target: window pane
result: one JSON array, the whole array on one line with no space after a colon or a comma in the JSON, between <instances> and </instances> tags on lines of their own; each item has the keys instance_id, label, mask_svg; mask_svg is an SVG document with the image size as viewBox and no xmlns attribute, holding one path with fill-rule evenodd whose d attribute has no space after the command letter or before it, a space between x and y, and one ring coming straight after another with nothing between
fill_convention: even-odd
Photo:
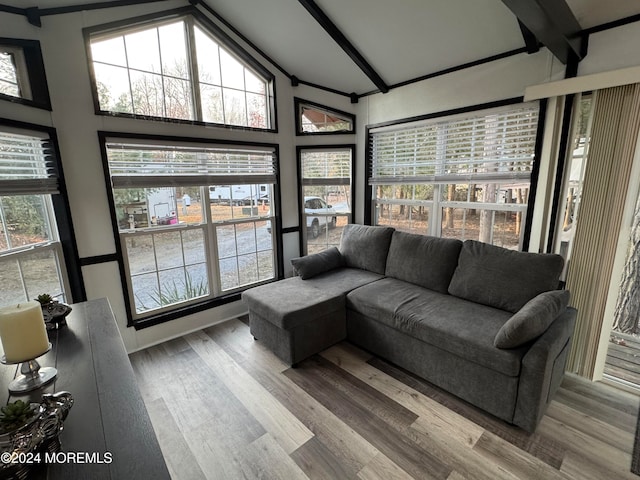
<instances>
[{"instance_id":1,"label":"window pane","mask_svg":"<svg viewBox=\"0 0 640 480\"><path fill-rule=\"evenodd\" d=\"M100 106L101 110L125 113L133 113L133 106L128 73L127 68L115 67L98 63L94 63L94 70L96 78L96 83Z\"/></svg>"},{"instance_id":2,"label":"window pane","mask_svg":"<svg viewBox=\"0 0 640 480\"><path fill-rule=\"evenodd\" d=\"M224 124L224 111L222 101L222 91L220 87L210 86L212 85L201 84L200 89L202 108L203 120L206 122L217 123Z\"/></svg>"},{"instance_id":3,"label":"window pane","mask_svg":"<svg viewBox=\"0 0 640 480\"><path fill-rule=\"evenodd\" d=\"M160 48L162 59L162 70L164 75L169 75L185 79L189 78L189 74L187 54L187 49L185 37L184 24L183 22L163 26L158 29L160 40Z\"/></svg>"},{"instance_id":4,"label":"window pane","mask_svg":"<svg viewBox=\"0 0 640 480\"><path fill-rule=\"evenodd\" d=\"M169 118L176 118L189 120L194 118L193 113L191 86L189 81L170 77L163 77L164 95L165 105L166 111L165 115Z\"/></svg>"},{"instance_id":5,"label":"window pane","mask_svg":"<svg viewBox=\"0 0 640 480\"><path fill-rule=\"evenodd\" d=\"M245 75L246 91L256 93L264 97L266 93L266 83L252 72L249 69L245 68Z\"/></svg>"},{"instance_id":6,"label":"window pane","mask_svg":"<svg viewBox=\"0 0 640 480\"><path fill-rule=\"evenodd\" d=\"M353 131L353 122L351 119L332 111L304 105L300 105L299 112L299 120L302 132L306 133L327 132L346 132Z\"/></svg>"},{"instance_id":7,"label":"window pane","mask_svg":"<svg viewBox=\"0 0 640 480\"><path fill-rule=\"evenodd\" d=\"M220 86L221 82L219 56L219 45L197 27L195 27L196 46L199 77L200 81L206 83Z\"/></svg>"},{"instance_id":8,"label":"window pane","mask_svg":"<svg viewBox=\"0 0 640 480\"><path fill-rule=\"evenodd\" d=\"M54 250L48 249L43 251L38 251L19 261L23 277L27 292L27 299L35 299L38 295L46 293L64 302L63 288L60 281L58 261Z\"/></svg>"},{"instance_id":9,"label":"window pane","mask_svg":"<svg viewBox=\"0 0 640 480\"><path fill-rule=\"evenodd\" d=\"M17 195L0 197L0 207L2 211L0 218L0 227L4 234L0 238L0 252L20 247L38 244L52 240L51 229L48 219L47 210L45 203L45 195ZM3 219L6 224L2 223Z\"/></svg>"},{"instance_id":10,"label":"window pane","mask_svg":"<svg viewBox=\"0 0 640 480\"><path fill-rule=\"evenodd\" d=\"M14 55L10 53L0 51L0 93L7 95L18 97L20 96L20 91L14 59Z\"/></svg>"},{"instance_id":11,"label":"window pane","mask_svg":"<svg viewBox=\"0 0 640 480\"><path fill-rule=\"evenodd\" d=\"M136 313L140 313L146 311L158 308L161 306L159 291L160 291L157 274L155 273L132 276L131 279Z\"/></svg>"},{"instance_id":12,"label":"window pane","mask_svg":"<svg viewBox=\"0 0 640 480\"><path fill-rule=\"evenodd\" d=\"M159 270L184 265L182 254L181 233L175 231L174 232L160 233L154 235L154 243L157 254L157 265Z\"/></svg>"},{"instance_id":13,"label":"window pane","mask_svg":"<svg viewBox=\"0 0 640 480\"><path fill-rule=\"evenodd\" d=\"M155 272L157 268L155 256L155 251L153 243L153 235L139 235L131 236L126 238L126 247L130 272L133 275L151 272Z\"/></svg>"},{"instance_id":14,"label":"window pane","mask_svg":"<svg viewBox=\"0 0 640 480\"><path fill-rule=\"evenodd\" d=\"M124 39L123 36L109 39L96 41L91 43L91 52L94 62L99 62L123 67L127 67L127 59L125 51Z\"/></svg>"},{"instance_id":15,"label":"window pane","mask_svg":"<svg viewBox=\"0 0 640 480\"><path fill-rule=\"evenodd\" d=\"M164 116L164 94L162 76L134 70L130 70L131 82L131 86L133 97L134 114L160 117Z\"/></svg>"},{"instance_id":16,"label":"window pane","mask_svg":"<svg viewBox=\"0 0 640 480\"><path fill-rule=\"evenodd\" d=\"M498 211L485 209L457 208L443 210L442 237L465 240L469 239L489 243L511 249L519 249L520 231L522 226L523 212Z\"/></svg>"},{"instance_id":17,"label":"window pane","mask_svg":"<svg viewBox=\"0 0 640 480\"><path fill-rule=\"evenodd\" d=\"M224 291L229 290L235 288L239 285L238 280L238 272L237 257L227 258L228 259L221 258L219 261L219 271L221 283L221 289Z\"/></svg>"},{"instance_id":18,"label":"window pane","mask_svg":"<svg viewBox=\"0 0 640 480\"><path fill-rule=\"evenodd\" d=\"M234 57L222 48L220 50L220 59L222 74L222 86L234 89L243 90L245 89L244 78L244 66Z\"/></svg>"},{"instance_id":19,"label":"window pane","mask_svg":"<svg viewBox=\"0 0 640 480\"><path fill-rule=\"evenodd\" d=\"M222 226L216 227L216 232L218 248L218 257L224 259L237 256L235 228L232 224L228 226Z\"/></svg>"},{"instance_id":20,"label":"window pane","mask_svg":"<svg viewBox=\"0 0 640 480\"><path fill-rule=\"evenodd\" d=\"M148 72L161 73L159 44L158 43L158 30L155 28L144 31L136 32L125 36L125 41L128 64L129 68L139 69Z\"/></svg>"},{"instance_id":21,"label":"window pane","mask_svg":"<svg viewBox=\"0 0 640 480\"><path fill-rule=\"evenodd\" d=\"M254 128L267 128L268 125L267 120L268 117L266 103L266 97L263 95L251 94L247 93L247 104L248 118L249 122L248 126Z\"/></svg>"},{"instance_id":22,"label":"window pane","mask_svg":"<svg viewBox=\"0 0 640 480\"><path fill-rule=\"evenodd\" d=\"M0 289L0 305L22 302L35 299L38 295L46 293L59 300L65 302L64 290L60 280L58 259L54 248L48 248L14 257L8 256L0 259L0 267L2 271L2 289Z\"/></svg>"},{"instance_id":23,"label":"window pane","mask_svg":"<svg viewBox=\"0 0 640 480\"><path fill-rule=\"evenodd\" d=\"M140 228L159 227L178 224L176 189L164 187L146 189L142 188L120 189L114 189L114 197L118 222L120 230L127 230Z\"/></svg>"},{"instance_id":24,"label":"window pane","mask_svg":"<svg viewBox=\"0 0 640 480\"><path fill-rule=\"evenodd\" d=\"M246 106L245 93L241 91L224 88L223 91L223 97L225 116L225 124L247 126Z\"/></svg>"},{"instance_id":25,"label":"window pane","mask_svg":"<svg viewBox=\"0 0 640 480\"><path fill-rule=\"evenodd\" d=\"M426 235L429 231L429 206L398 204L388 204L380 203L376 205L376 225L390 226L402 231Z\"/></svg>"},{"instance_id":26,"label":"window pane","mask_svg":"<svg viewBox=\"0 0 640 480\"><path fill-rule=\"evenodd\" d=\"M245 285L256 282L259 280L258 271L257 254L253 253L246 255L242 255L238 257L239 272L239 285Z\"/></svg>"},{"instance_id":27,"label":"window pane","mask_svg":"<svg viewBox=\"0 0 640 480\"><path fill-rule=\"evenodd\" d=\"M24 288L19 262L13 258L0 258L0 269L2 269L2 287L0 290L0 305L7 305L24 301L31 300L28 296Z\"/></svg>"},{"instance_id":28,"label":"window pane","mask_svg":"<svg viewBox=\"0 0 640 480\"><path fill-rule=\"evenodd\" d=\"M203 229L195 229L147 234L137 234L126 238L127 258L130 268L134 301L138 313L208 295L209 289L205 247Z\"/></svg>"},{"instance_id":29,"label":"window pane","mask_svg":"<svg viewBox=\"0 0 640 480\"><path fill-rule=\"evenodd\" d=\"M270 279L275 277L273 255L271 250L266 251L260 251L257 253L258 263L258 280L262 281Z\"/></svg>"},{"instance_id":30,"label":"window pane","mask_svg":"<svg viewBox=\"0 0 640 480\"><path fill-rule=\"evenodd\" d=\"M256 244L256 240L255 225L252 223L244 223L236 226L236 234L237 250L239 255L255 252L257 247Z\"/></svg>"}]
</instances>

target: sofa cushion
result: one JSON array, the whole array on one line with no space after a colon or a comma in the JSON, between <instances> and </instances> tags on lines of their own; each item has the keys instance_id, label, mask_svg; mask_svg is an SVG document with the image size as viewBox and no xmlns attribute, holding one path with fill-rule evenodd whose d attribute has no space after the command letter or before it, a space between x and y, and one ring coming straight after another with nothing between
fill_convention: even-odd
<instances>
[{"instance_id":1,"label":"sofa cushion","mask_svg":"<svg viewBox=\"0 0 640 480\"><path fill-rule=\"evenodd\" d=\"M358 268L380 274L384 274L389 246L394 229L390 227L370 226L351 224L347 224L343 230L340 246L340 251L344 258L346 267Z\"/></svg>"},{"instance_id":2,"label":"sofa cushion","mask_svg":"<svg viewBox=\"0 0 640 480\"><path fill-rule=\"evenodd\" d=\"M300 277L293 277L249 289L243 292L242 298L249 308L279 328L290 329L313 320L328 313L345 309L345 295L351 290L382 278L382 275L356 269L341 268L319 274L308 280L304 280Z\"/></svg>"},{"instance_id":3,"label":"sofa cushion","mask_svg":"<svg viewBox=\"0 0 640 480\"><path fill-rule=\"evenodd\" d=\"M291 259L291 263L295 272L303 279L308 279L325 272L344 266L344 260L340 252L335 246L317 253L297 258Z\"/></svg>"},{"instance_id":4,"label":"sofa cushion","mask_svg":"<svg viewBox=\"0 0 640 480\"><path fill-rule=\"evenodd\" d=\"M436 346L462 358L509 376L519 376L522 357L528 348L500 349L494 347L493 342L497 333L510 316L508 312L429 290L392 278L385 278L354 290L347 295L347 308L429 344Z\"/></svg>"},{"instance_id":5,"label":"sofa cushion","mask_svg":"<svg viewBox=\"0 0 640 480\"><path fill-rule=\"evenodd\" d=\"M431 289L445 294L457 265L462 244L461 240L440 238L397 231L394 231L392 237L387 258L385 275L389 276Z\"/></svg>"},{"instance_id":6,"label":"sofa cushion","mask_svg":"<svg viewBox=\"0 0 640 480\"><path fill-rule=\"evenodd\" d=\"M381 279L383 275L378 274L364 270L344 267L320 274L308 280L303 281L312 285L317 289L334 294L341 294L345 295L349 292L359 287Z\"/></svg>"},{"instance_id":7,"label":"sofa cushion","mask_svg":"<svg viewBox=\"0 0 640 480\"><path fill-rule=\"evenodd\" d=\"M242 297L249 309L257 313L266 320L280 328L289 330L334 311L340 311L345 308L345 294L322 291L311 284L311 280L303 280L299 277L294 277L256 287L243 292Z\"/></svg>"},{"instance_id":8,"label":"sofa cushion","mask_svg":"<svg viewBox=\"0 0 640 480\"><path fill-rule=\"evenodd\" d=\"M557 316L565 310L568 304L570 296L569 291L565 290L557 290L542 293L531 300L526 304L505 323L498 332L494 340L494 345L499 348L513 348L524 344L536 338L546 331Z\"/></svg>"},{"instance_id":9,"label":"sofa cushion","mask_svg":"<svg viewBox=\"0 0 640 480\"><path fill-rule=\"evenodd\" d=\"M468 239L463 245L459 258L458 264L448 289L449 293L461 298L515 313L534 297L543 292L557 288L564 261L560 255L552 254L539 254L515 251Z\"/></svg>"}]
</instances>

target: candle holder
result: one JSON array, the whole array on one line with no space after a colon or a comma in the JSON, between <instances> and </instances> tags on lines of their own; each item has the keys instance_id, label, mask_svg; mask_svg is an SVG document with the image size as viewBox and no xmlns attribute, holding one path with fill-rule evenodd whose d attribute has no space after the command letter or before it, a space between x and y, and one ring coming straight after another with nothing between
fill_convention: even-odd
<instances>
[{"instance_id":1,"label":"candle holder","mask_svg":"<svg viewBox=\"0 0 640 480\"><path fill-rule=\"evenodd\" d=\"M0 363L7 365L13 365L20 364L20 375L10 382L8 388L11 393L23 393L35 390L49 383L55 379L57 375L57 369L50 367L41 367L36 358L21 362L8 362L5 356L1 356ZM50 342L47 349L38 356L39 357L51 350Z\"/></svg>"}]
</instances>

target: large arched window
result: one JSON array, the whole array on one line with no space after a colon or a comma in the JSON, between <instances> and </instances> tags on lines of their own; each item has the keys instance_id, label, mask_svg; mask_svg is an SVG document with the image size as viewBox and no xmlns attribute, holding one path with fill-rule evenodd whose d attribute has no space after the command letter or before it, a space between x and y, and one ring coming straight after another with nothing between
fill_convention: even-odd
<instances>
[{"instance_id":1,"label":"large arched window","mask_svg":"<svg viewBox=\"0 0 640 480\"><path fill-rule=\"evenodd\" d=\"M221 31L193 9L176 11L155 19L134 19L126 25L118 24L105 25L85 30L88 37L88 53L93 76L96 113L132 116L142 118L158 118L260 129L273 129L273 76L253 59Z\"/></svg>"}]
</instances>

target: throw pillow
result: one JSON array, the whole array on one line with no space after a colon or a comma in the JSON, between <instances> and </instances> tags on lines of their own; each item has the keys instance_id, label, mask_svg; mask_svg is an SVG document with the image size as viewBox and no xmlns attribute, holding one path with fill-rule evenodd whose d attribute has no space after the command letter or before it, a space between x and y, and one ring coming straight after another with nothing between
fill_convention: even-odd
<instances>
[{"instance_id":1,"label":"throw pillow","mask_svg":"<svg viewBox=\"0 0 640 480\"><path fill-rule=\"evenodd\" d=\"M456 239L440 238L398 231L394 231L387 258L385 275L392 277L433 290L446 294L452 277L457 265L462 242Z\"/></svg>"},{"instance_id":2,"label":"throw pillow","mask_svg":"<svg viewBox=\"0 0 640 480\"><path fill-rule=\"evenodd\" d=\"M570 296L569 291L565 290L555 290L540 294L531 300L526 304L505 323L498 332L494 340L494 346L498 348L515 348L536 338L544 333L558 315L565 310L568 304Z\"/></svg>"},{"instance_id":3,"label":"throw pillow","mask_svg":"<svg viewBox=\"0 0 640 480\"><path fill-rule=\"evenodd\" d=\"M389 247L394 229L390 227L358 225L359 224L346 224L343 230L340 246L340 251L344 258L346 267L356 268L384 275Z\"/></svg>"},{"instance_id":4,"label":"throw pillow","mask_svg":"<svg viewBox=\"0 0 640 480\"><path fill-rule=\"evenodd\" d=\"M557 288L564 261L560 255L532 253L516 251L468 239L463 244L456 269L447 291L454 296L514 313L518 311L530 300L539 294Z\"/></svg>"},{"instance_id":5,"label":"throw pillow","mask_svg":"<svg viewBox=\"0 0 640 480\"><path fill-rule=\"evenodd\" d=\"M304 280L311 278L319 274L344 266L344 260L340 252L335 246L326 250L313 254L298 258L290 259L295 272Z\"/></svg>"}]
</instances>

